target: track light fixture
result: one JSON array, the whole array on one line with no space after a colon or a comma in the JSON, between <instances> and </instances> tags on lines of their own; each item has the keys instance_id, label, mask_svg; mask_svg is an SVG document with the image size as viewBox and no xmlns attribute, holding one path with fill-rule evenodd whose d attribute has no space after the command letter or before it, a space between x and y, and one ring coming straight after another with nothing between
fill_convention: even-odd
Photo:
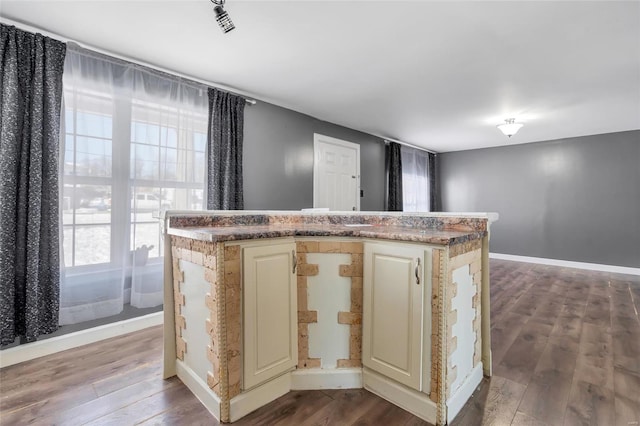
<instances>
[{"instance_id":1,"label":"track light fixture","mask_svg":"<svg viewBox=\"0 0 640 426\"><path fill-rule=\"evenodd\" d=\"M210 0L215 5L214 10L216 16L216 20L224 33L227 33L234 29L235 27L228 14L224 9L225 0Z\"/></svg>"}]
</instances>

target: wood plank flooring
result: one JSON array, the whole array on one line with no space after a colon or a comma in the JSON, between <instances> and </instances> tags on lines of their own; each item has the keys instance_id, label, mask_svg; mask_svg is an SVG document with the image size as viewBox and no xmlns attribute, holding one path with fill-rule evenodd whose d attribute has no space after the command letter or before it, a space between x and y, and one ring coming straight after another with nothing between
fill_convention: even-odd
<instances>
[{"instance_id":1,"label":"wood plank flooring","mask_svg":"<svg viewBox=\"0 0 640 426\"><path fill-rule=\"evenodd\" d=\"M601 425L640 426L640 277L513 262L491 260L492 342L494 377L484 380L454 421L452 426L481 425ZM201 425L217 425L216 421L177 378L161 380L162 328L149 329L5 368L0 371L0 425L7 425ZM244 425L427 425L409 413L364 390L293 391L234 424Z\"/></svg>"},{"instance_id":2,"label":"wood plank flooring","mask_svg":"<svg viewBox=\"0 0 640 426\"><path fill-rule=\"evenodd\" d=\"M483 382L452 424L456 426L471 425L561 425L638 426L640 418L640 277L514 262L491 260L491 280L493 377Z\"/></svg>"}]
</instances>

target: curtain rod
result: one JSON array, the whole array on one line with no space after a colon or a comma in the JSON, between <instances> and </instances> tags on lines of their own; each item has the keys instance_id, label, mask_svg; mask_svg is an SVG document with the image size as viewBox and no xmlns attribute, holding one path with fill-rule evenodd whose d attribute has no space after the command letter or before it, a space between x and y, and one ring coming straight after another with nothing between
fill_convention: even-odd
<instances>
[{"instance_id":1,"label":"curtain rod","mask_svg":"<svg viewBox=\"0 0 640 426\"><path fill-rule=\"evenodd\" d=\"M139 60L130 58L126 56L114 53L110 51L92 46L92 45L62 36L58 34L18 21L4 17L0 17L0 22L17 27L30 32L39 33L48 37L67 43L71 42L83 48L90 50L122 60L153 69L165 73L174 75L178 77L218 89L244 98L247 103L254 105L258 102L254 99L249 98L245 95L236 91L229 89L222 85L205 80L186 75L182 73Z\"/></svg>"},{"instance_id":2,"label":"curtain rod","mask_svg":"<svg viewBox=\"0 0 640 426\"><path fill-rule=\"evenodd\" d=\"M383 138L385 143L389 142L393 142L416 149L437 155L439 153L434 151L413 145L408 143L393 139L389 138Z\"/></svg>"}]
</instances>

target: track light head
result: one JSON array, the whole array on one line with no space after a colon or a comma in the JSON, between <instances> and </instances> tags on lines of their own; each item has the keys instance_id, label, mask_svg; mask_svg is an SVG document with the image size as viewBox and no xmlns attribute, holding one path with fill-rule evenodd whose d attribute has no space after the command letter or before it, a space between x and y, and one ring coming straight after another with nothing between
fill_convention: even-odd
<instances>
[{"instance_id":1,"label":"track light head","mask_svg":"<svg viewBox=\"0 0 640 426\"><path fill-rule=\"evenodd\" d=\"M235 27L228 14L223 7L224 1L219 1L210 0L215 4L214 11L216 15L216 20L218 24L224 33L227 33L234 29Z\"/></svg>"}]
</instances>

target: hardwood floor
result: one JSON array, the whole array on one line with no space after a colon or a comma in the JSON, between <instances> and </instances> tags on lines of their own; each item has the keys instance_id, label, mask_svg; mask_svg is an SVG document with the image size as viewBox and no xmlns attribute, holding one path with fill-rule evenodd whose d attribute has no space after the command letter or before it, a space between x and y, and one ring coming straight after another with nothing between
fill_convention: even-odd
<instances>
[{"instance_id":1,"label":"hardwood floor","mask_svg":"<svg viewBox=\"0 0 640 426\"><path fill-rule=\"evenodd\" d=\"M640 412L640 277L503 261L491 260L492 340L494 377L485 379L454 421L453 426L474 425L639 425ZM218 423L177 378L161 380L162 328L149 329L5 368L0 371L0 424L5 425L134 425L214 425ZM364 390L328 390L320 391L291 392L239 421L235 425L427 425L423 421Z\"/></svg>"},{"instance_id":2,"label":"hardwood floor","mask_svg":"<svg viewBox=\"0 0 640 426\"><path fill-rule=\"evenodd\" d=\"M514 262L491 260L491 279L493 378L485 380L454 421L453 426L472 425L618 425L622 426L639 425L640 418L640 277Z\"/></svg>"}]
</instances>

